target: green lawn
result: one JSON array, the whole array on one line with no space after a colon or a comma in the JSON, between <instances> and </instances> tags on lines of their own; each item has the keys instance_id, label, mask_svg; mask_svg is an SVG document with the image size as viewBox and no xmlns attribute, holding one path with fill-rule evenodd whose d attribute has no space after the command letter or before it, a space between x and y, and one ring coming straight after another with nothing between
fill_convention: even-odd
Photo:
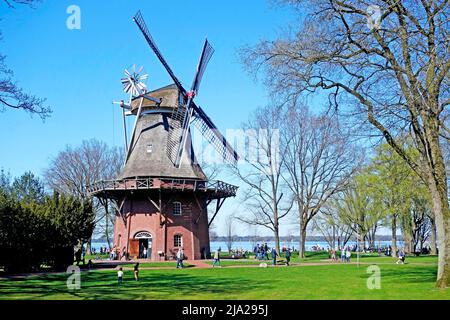
<instances>
[{"instance_id":1,"label":"green lawn","mask_svg":"<svg viewBox=\"0 0 450 320\"><path fill-rule=\"evenodd\" d=\"M116 283L116 270L97 270L81 273L81 290L69 291L66 286L66 274L53 274L34 276L23 278L0 278L0 299L347 299L450 299L450 290L434 289L436 273L436 257L408 257L406 265L396 265L390 257L364 257L361 262L378 262L381 272L381 289L369 290L366 285L369 274L367 274L367 265L332 263L325 265L307 265L286 267L250 268L195 268L177 269L173 268L146 270L140 270L140 282L134 282L132 270L126 270L123 286ZM249 261L222 261L222 263L246 263Z\"/></svg>"}]
</instances>

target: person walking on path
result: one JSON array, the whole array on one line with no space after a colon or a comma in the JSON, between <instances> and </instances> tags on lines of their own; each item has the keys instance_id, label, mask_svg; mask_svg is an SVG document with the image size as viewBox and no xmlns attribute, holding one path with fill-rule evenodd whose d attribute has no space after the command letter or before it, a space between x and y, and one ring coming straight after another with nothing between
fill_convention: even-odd
<instances>
[{"instance_id":1,"label":"person walking on path","mask_svg":"<svg viewBox=\"0 0 450 320\"><path fill-rule=\"evenodd\" d=\"M139 273L139 262L135 264L134 269L134 275L135 281L138 281Z\"/></svg>"},{"instance_id":2,"label":"person walking on path","mask_svg":"<svg viewBox=\"0 0 450 320\"><path fill-rule=\"evenodd\" d=\"M336 255L336 251L335 248L332 248L331 251L331 257L332 261L336 261L337 259Z\"/></svg>"},{"instance_id":3,"label":"person walking on path","mask_svg":"<svg viewBox=\"0 0 450 320\"><path fill-rule=\"evenodd\" d=\"M221 249L220 248L216 250L214 256L214 260L212 266L215 267L216 263L217 263L219 267L221 267L220 262L220 253Z\"/></svg>"},{"instance_id":4,"label":"person walking on path","mask_svg":"<svg viewBox=\"0 0 450 320\"><path fill-rule=\"evenodd\" d=\"M272 265L276 265L276 258L278 254L277 253L275 247L273 247L271 251L272 263Z\"/></svg>"},{"instance_id":5,"label":"person walking on path","mask_svg":"<svg viewBox=\"0 0 450 320\"><path fill-rule=\"evenodd\" d=\"M289 266L290 261L291 253L289 248L287 248L285 253L286 261L287 266Z\"/></svg>"},{"instance_id":6,"label":"person walking on path","mask_svg":"<svg viewBox=\"0 0 450 320\"><path fill-rule=\"evenodd\" d=\"M176 268L182 268L184 267L182 262L184 258L184 252L182 247L177 253L176 258L177 259L177 263Z\"/></svg>"},{"instance_id":7,"label":"person walking on path","mask_svg":"<svg viewBox=\"0 0 450 320\"><path fill-rule=\"evenodd\" d=\"M345 262L346 258L346 253L345 248L342 248L341 255L341 262Z\"/></svg>"},{"instance_id":8,"label":"person walking on path","mask_svg":"<svg viewBox=\"0 0 450 320\"><path fill-rule=\"evenodd\" d=\"M118 283L119 285L122 284L123 280L123 273L124 275L122 268L123 267L120 267L118 273L117 271Z\"/></svg>"}]
</instances>

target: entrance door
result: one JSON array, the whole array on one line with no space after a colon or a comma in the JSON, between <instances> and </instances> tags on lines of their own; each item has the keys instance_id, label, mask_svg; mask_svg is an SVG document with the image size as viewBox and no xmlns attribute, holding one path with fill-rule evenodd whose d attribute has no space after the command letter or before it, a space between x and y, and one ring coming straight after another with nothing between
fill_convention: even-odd
<instances>
[{"instance_id":1,"label":"entrance door","mask_svg":"<svg viewBox=\"0 0 450 320\"><path fill-rule=\"evenodd\" d=\"M139 254L139 240L137 239L131 239L130 242L130 257L135 258L137 258Z\"/></svg>"},{"instance_id":2,"label":"entrance door","mask_svg":"<svg viewBox=\"0 0 450 320\"><path fill-rule=\"evenodd\" d=\"M135 236L135 241L137 241L138 248L137 257L143 259L151 259L152 255L152 238L150 233L149 232L141 231L143 232L138 232Z\"/></svg>"}]
</instances>

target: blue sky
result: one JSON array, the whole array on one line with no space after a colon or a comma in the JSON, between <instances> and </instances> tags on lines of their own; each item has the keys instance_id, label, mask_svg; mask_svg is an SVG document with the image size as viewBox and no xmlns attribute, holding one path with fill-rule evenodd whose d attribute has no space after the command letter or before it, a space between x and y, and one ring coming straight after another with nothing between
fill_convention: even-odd
<instances>
[{"instance_id":1,"label":"blue sky","mask_svg":"<svg viewBox=\"0 0 450 320\"><path fill-rule=\"evenodd\" d=\"M67 145L79 145L83 139L97 138L111 145L123 146L123 138L120 109L110 101L127 97L122 91L120 80L124 69L134 64L143 65L149 75L148 88L155 88L171 83L170 78L150 50L131 18L140 8L150 30L160 49L176 74L186 87L190 86L203 42L206 36L216 50L205 73L197 101L221 130L239 128L252 110L267 103L268 99L265 88L245 72L238 60L237 50L245 44L254 44L261 39L274 38L294 20L294 15L288 8L273 7L269 1L159 1L91 0L53 1L45 0L34 9L18 5L13 9L8 9L0 0L0 29L3 33L3 39L0 43L0 52L7 56L6 63L15 73L15 77L26 91L45 98L53 110L52 116L44 122L22 111L8 110L0 114L1 153L0 167L17 177L28 169L41 176L49 160ZM81 30L70 30L66 27L67 7L75 4L81 8ZM238 199L227 200L217 219L217 233L224 234L222 217L241 209ZM247 228L237 227L237 234L248 234ZM283 233L295 230L293 226L284 228Z\"/></svg>"}]
</instances>

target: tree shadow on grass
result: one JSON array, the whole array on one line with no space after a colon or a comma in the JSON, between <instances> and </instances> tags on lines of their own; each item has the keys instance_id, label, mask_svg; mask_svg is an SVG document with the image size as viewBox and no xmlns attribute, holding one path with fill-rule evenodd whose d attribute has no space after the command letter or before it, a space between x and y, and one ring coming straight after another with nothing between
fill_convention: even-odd
<instances>
[{"instance_id":1,"label":"tree shadow on grass","mask_svg":"<svg viewBox=\"0 0 450 320\"><path fill-rule=\"evenodd\" d=\"M147 273L141 271L140 281L135 281L131 273L126 276L122 284L118 285L116 274L108 272L86 272L81 275L81 290L69 290L66 286L67 276L63 274L34 277L9 279L0 281L0 299L103 299L191 299L200 294L209 298L224 299L227 295L241 293L258 288L258 283L237 278L227 277L213 277L205 274L167 273L163 272Z\"/></svg>"},{"instance_id":2,"label":"tree shadow on grass","mask_svg":"<svg viewBox=\"0 0 450 320\"><path fill-rule=\"evenodd\" d=\"M431 267L425 266L392 265L388 268L381 268L381 275L382 279L394 282L415 283L433 283L436 281L437 273L437 268L430 266ZM365 275L361 275L361 278L366 278L370 276L370 274Z\"/></svg>"}]
</instances>

